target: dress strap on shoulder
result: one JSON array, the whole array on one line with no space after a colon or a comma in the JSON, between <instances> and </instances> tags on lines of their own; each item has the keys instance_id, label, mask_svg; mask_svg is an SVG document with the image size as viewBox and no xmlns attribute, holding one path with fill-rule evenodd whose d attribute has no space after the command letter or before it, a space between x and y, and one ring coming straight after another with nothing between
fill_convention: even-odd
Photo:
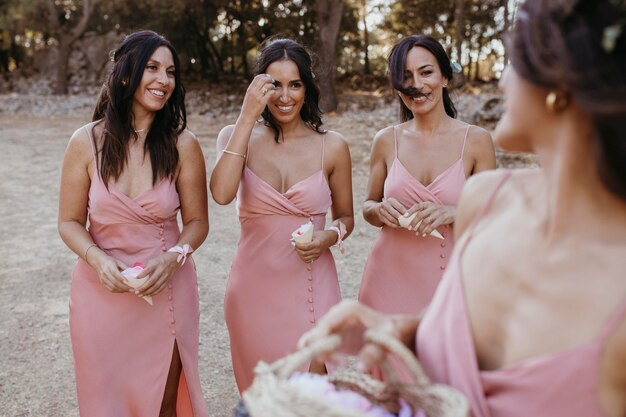
<instances>
[{"instance_id":1,"label":"dress strap on shoulder","mask_svg":"<svg viewBox=\"0 0 626 417\"><path fill-rule=\"evenodd\" d=\"M609 318L604 324L600 333L599 339L602 344L605 344L607 340L615 330L619 326L626 317L626 297L621 302L617 309L613 312Z\"/></svg>"},{"instance_id":2,"label":"dress strap on shoulder","mask_svg":"<svg viewBox=\"0 0 626 417\"><path fill-rule=\"evenodd\" d=\"M466 145L467 138L468 136L469 130L471 126L472 125L468 124L466 129L463 143L461 153L460 158L463 158Z\"/></svg>"},{"instance_id":3,"label":"dress strap on shoulder","mask_svg":"<svg viewBox=\"0 0 626 417\"><path fill-rule=\"evenodd\" d=\"M88 124L83 127L88 136L90 144L92 150L92 154L94 163L94 174L100 177L100 172L99 168L97 146L93 132L94 124Z\"/></svg>"},{"instance_id":4,"label":"dress strap on shoulder","mask_svg":"<svg viewBox=\"0 0 626 417\"><path fill-rule=\"evenodd\" d=\"M397 160L398 156L398 148L397 135L396 126L394 126L392 127L394 140L395 153L395 157Z\"/></svg>"},{"instance_id":5,"label":"dress strap on shoulder","mask_svg":"<svg viewBox=\"0 0 626 417\"><path fill-rule=\"evenodd\" d=\"M469 237L466 242L470 240L472 236L477 225L484 216L489 210L492 206L498 193L502 187L511 177L513 173L511 170L506 170L487 199L479 209L473 219L469 227L467 232Z\"/></svg>"},{"instance_id":6,"label":"dress strap on shoulder","mask_svg":"<svg viewBox=\"0 0 626 417\"><path fill-rule=\"evenodd\" d=\"M325 148L326 134L328 133L324 133L322 137L322 141L321 160L321 166L322 172L324 169L325 152Z\"/></svg>"}]
</instances>

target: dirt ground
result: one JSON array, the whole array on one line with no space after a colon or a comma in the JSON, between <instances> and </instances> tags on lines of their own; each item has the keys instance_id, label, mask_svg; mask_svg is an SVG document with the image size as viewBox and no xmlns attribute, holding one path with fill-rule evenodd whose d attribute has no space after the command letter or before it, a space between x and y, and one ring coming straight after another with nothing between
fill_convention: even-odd
<instances>
[{"instance_id":1,"label":"dirt ground","mask_svg":"<svg viewBox=\"0 0 626 417\"><path fill-rule=\"evenodd\" d=\"M41 117L30 114L5 114L0 110L0 220L0 276L0 394L0 417L37 416L78 416L68 321L68 305L71 270L77 258L63 243L57 233L56 225L60 168L65 147L73 131L88 121L89 111L81 111L72 116ZM200 369L203 391L210 415L216 417L230 416L238 398L231 369L228 336L223 317L223 298L229 268L239 233L234 204L222 207L210 201L210 232L207 241L193 254L198 267L201 310ZM347 242L347 255L335 254L343 295L347 298L355 298L366 255L377 230L364 223L360 214L366 183L371 138L378 129L394 122L394 112L374 117L366 112L352 111L325 117L325 127L343 132L350 145L353 161L355 214L356 224L354 233ZM215 140L219 129L235 120L235 114L196 114L189 117L189 125L201 141L209 169L213 165Z\"/></svg>"}]
</instances>

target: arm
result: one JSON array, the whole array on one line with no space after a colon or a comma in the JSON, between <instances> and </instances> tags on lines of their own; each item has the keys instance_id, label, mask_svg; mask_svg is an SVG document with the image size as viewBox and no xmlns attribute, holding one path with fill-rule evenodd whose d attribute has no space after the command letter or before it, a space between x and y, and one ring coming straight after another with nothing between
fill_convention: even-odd
<instances>
[{"instance_id":1,"label":"arm","mask_svg":"<svg viewBox=\"0 0 626 417\"><path fill-rule=\"evenodd\" d=\"M177 147L179 154L180 167L176 181L176 187L179 195L182 224L182 230L178 241L175 245L181 246L188 243L195 251L203 243L208 234L209 228L206 173L204 158L199 141L191 132L185 131L179 136ZM177 262L178 253L172 252L166 252L149 261L144 270L138 276L139 278L150 275L150 279L135 291L136 295L145 296L155 295L162 291L182 264Z\"/></svg>"},{"instance_id":2,"label":"arm","mask_svg":"<svg viewBox=\"0 0 626 417\"><path fill-rule=\"evenodd\" d=\"M220 132L217 142L216 163L210 178L210 187L213 198L220 205L227 205L235 198L245 163L245 158L251 134L256 122L275 91L270 76L266 74L261 74L256 76L248 87L239 116L234 126L228 126ZM268 92L263 94L264 89Z\"/></svg>"},{"instance_id":3,"label":"arm","mask_svg":"<svg viewBox=\"0 0 626 417\"><path fill-rule=\"evenodd\" d=\"M376 366L384 355L383 349L373 344L364 344L363 335L369 328L380 334L399 340L412 351L414 351L415 336L421 319L421 315L417 316L401 315L386 315L353 300L345 300L330 309L322 318L314 328L303 335L298 342L299 349L331 334L339 334L342 339L341 351L353 355L358 354L364 369L370 369Z\"/></svg>"},{"instance_id":4,"label":"arm","mask_svg":"<svg viewBox=\"0 0 626 417\"><path fill-rule=\"evenodd\" d=\"M351 234L354 226L354 216L352 190L352 176L351 159L348 145L342 136L334 132L328 132L326 140L327 147L328 165L331 169L329 176L329 182L332 198L332 210L333 225L337 226L340 221L346 228L344 239ZM326 250L337 242L339 237L336 231L329 230L315 231L311 242L304 244L296 244L296 249L301 259L308 263L317 259Z\"/></svg>"},{"instance_id":5,"label":"arm","mask_svg":"<svg viewBox=\"0 0 626 417\"><path fill-rule=\"evenodd\" d=\"M89 174L89 165L93 160L89 135L83 127L74 133L70 140L65 153L62 170L59 200L58 227L59 234L68 247L95 269L103 286L111 292L126 292L130 289L119 272L127 267L124 263L109 256L96 245L86 228L88 196L91 180Z\"/></svg>"},{"instance_id":6,"label":"arm","mask_svg":"<svg viewBox=\"0 0 626 417\"><path fill-rule=\"evenodd\" d=\"M411 228L416 231L416 235L428 235L435 229L440 226L455 223L457 215L457 206L451 205L440 205L429 202L423 202L415 205L409 209L408 215L418 212L418 214L411 224ZM467 166L467 159L471 160L471 167L469 176L473 175L477 173L495 169L496 165L495 152L493 142L491 136L486 130L473 126L470 131L467 141L467 147L464 160ZM415 226L421 221L423 222L417 227Z\"/></svg>"},{"instance_id":7,"label":"arm","mask_svg":"<svg viewBox=\"0 0 626 417\"><path fill-rule=\"evenodd\" d=\"M392 128L387 128L377 133L374 139L371 152L370 173L368 181L366 198L363 209L363 217L367 222L376 227L381 227L384 225L395 228L399 226L397 219L400 215L404 214L406 210L401 204L394 199L383 201L384 193L384 184L387 174L387 165L386 160L388 155L394 151L393 144Z\"/></svg>"}]
</instances>

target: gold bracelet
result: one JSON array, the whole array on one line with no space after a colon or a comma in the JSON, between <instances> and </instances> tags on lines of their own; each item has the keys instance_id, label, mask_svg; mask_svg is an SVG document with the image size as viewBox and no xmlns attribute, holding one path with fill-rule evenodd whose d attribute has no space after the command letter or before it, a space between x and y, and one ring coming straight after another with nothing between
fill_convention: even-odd
<instances>
[{"instance_id":1,"label":"gold bracelet","mask_svg":"<svg viewBox=\"0 0 626 417\"><path fill-rule=\"evenodd\" d=\"M233 155L240 157L244 159L246 158L246 154L243 154L227 150L228 149L225 149L221 152Z\"/></svg>"},{"instance_id":2,"label":"gold bracelet","mask_svg":"<svg viewBox=\"0 0 626 417\"><path fill-rule=\"evenodd\" d=\"M94 243L94 244L91 245L85 250L83 259L87 262L88 262L87 259L87 255L89 250L94 247L97 247L98 245Z\"/></svg>"}]
</instances>

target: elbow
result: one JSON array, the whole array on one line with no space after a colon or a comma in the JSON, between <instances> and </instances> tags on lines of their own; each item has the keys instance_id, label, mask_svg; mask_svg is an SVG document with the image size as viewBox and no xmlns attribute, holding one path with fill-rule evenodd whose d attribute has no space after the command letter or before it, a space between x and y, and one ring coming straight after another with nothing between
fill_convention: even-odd
<instances>
[{"instance_id":1,"label":"elbow","mask_svg":"<svg viewBox=\"0 0 626 417\"><path fill-rule=\"evenodd\" d=\"M218 204L223 206L229 204L233 201L234 197L235 196L230 196L222 194L224 193L215 192L212 191L212 197L214 201Z\"/></svg>"}]
</instances>

